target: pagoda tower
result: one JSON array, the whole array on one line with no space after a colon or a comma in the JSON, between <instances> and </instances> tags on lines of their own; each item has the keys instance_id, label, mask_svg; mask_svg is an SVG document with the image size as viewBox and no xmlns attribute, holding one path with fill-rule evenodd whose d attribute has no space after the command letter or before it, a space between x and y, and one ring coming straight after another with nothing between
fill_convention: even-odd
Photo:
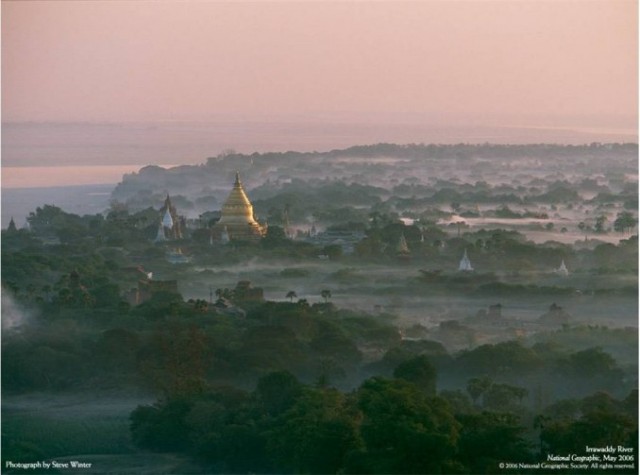
<instances>
[{"instance_id":1,"label":"pagoda tower","mask_svg":"<svg viewBox=\"0 0 640 475\"><path fill-rule=\"evenodd\" d=\"M470 272L474 270L469 259L467 254L467 250L465 248L464 253L464 254L459 264L459 266L458 270L464 272Z\"/></svg>"},{"instance_id":2,"label":"pagoda tower","mask_svg":"<svg viewBox=\"0 0 640 475\"><path fill-rule=\"evenodd\" d=\"M227 236L231 240L235 240L256 241L263 237L266 232L265 227L260 225L255 219L252 205L247 197L239 177L239 173L236 172L234 186L222 207L220 220L213 226L212 231L216 238L220 240Z\"/></svg>"},{"instance_id":3,"label":"pagoda tower","mask_svg":"<svg viewBox=\"0 0 640 475\"><path fill-rule=\"evenodd\" d=\"M562 260L561 263L560 267L554 270L555 273L561 276L563 276L565 277L569 275L569 273L568 269L565 264L564 260Z\"/></svg>"},{"instance_id":4,"label":"pagoda tower","mask_svg":"<svg viewBox=\"0 0 640 475\"><path fill-rule=\"evenodd\" d=\"M11 233L15 233L17 232L17 228L15 224L14 219L15 218L11 217L7 230L7 232Z\"/></svg>"},{"instance_id":5,"label":"pagoda tower","mask_svg":"<svg viewBox=\"0 0 640 475\"><path fill-rule=\"evenodd\" d=\"M410 253L404 233L402 233L400 237L399 241L396 247L396 254L399 256L408 256Z\"/></svg>"},{"instance_id":6,"label":"pagoda tower","mask_svg":"<svg viewBox=\"0 0 640 475\"><path fill-rule=\"evenodd\" d=\"M167 194L164 204L160 211L162 225L166 230L166 237L171 240L182 239L183 237L183 221L178 215L176 210L171 201L169 194Z\"/></svg>"},{"instance_id":7,"label":"pagoda tower","mask_svg":"<svg viewBox=\"0 0 640 475\"><path fill-rule=\"evenodd\" d=\"M288 209L288 205L286 205L283 211L282 217L283 225L283 229L286 237L293 240L294 236L290 226L289 216Z\"/></svg>"},{"instance_id":8,"label":"pagoda tower","mask_svg":"<svg viewBox=\"0 0 640 475\"><path fill-rule=\"evenodd\" d=\"M164 220L159 223L159 225L158 230L155 238L153 242L156 243L163 242L167 241L167 240L164 227Z\"/></svg>"}]
</instances>

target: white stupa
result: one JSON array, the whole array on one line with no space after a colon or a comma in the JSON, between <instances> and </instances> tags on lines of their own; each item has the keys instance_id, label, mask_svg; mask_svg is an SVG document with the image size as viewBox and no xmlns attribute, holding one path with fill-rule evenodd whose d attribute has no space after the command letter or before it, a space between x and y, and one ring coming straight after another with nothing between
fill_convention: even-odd
<instances>
[{"instance_id":1,"label":"white stupa","mask_svg":"<svg viewBox=\"0 0 640 475\"><path fill-rule=\"evenodd\" d=\"M569 272L565 264L564 260L562 260L561 263L560 267L554 270L555 273L562 276L568 276L569 274Z\"/></svg>"},{"instance_id":2,"label":"white stupa","mask_svg":"<svg viewBox=\"0 0 640 475\"><path fill-rule=\"evenodd\" d=\"M167 209L162 220L162 224L165 228L169 228L169 229L173 228L174 224L173 219L170 213L169 209Z\"/></svg>"},{"instance_id":3,"label":"white stupa","mask_svg":"<svg viewBox=\"0 0 640 475\"><path fill-rule=\"evenodd\" d=\"M160 222L158 229L157 234L153 242L155 243L168 241L167 240L165 233L163 222Z\"/></svg>"},{"instance_id":4,"label":"white stupa","mask_svg":"<svg viewBox=\"0 0 640 475\"><path fill-rule=\"evenodd\" d=\"M469 259L467 254L467 250L465 248L464 254L459 264L459 266L458 271L469 272L473 271L474 270Z\"/></svg>"},{"instance_id":5,"label":"white stupa","mask_svg":"<svg viewBox=\"0 0 640 475\"><path fill-rule=\"evenodd\" d=\"M226 244L230 242L230 238L227 226L224 226L223 230L221 234L221 242L224 244Z\"/></svg>"}]
</instances>

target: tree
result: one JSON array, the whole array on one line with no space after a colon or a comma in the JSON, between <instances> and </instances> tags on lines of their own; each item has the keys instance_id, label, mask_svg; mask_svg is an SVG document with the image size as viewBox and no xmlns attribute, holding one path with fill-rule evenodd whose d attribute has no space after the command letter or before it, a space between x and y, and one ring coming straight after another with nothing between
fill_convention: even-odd
<instances>
[{"instance_id":1,"label":"tree","mask_svg":"<svg viewBox=\"0 0 640 475\"><path fill-rule=\"evenodd\" d=\"M458 363L462 369L471 375L478 374L485 374L491 377L511 375L517 375L534 370L542 365L542 361L539 356L530 348L524 346L520 343L516 341L508 341L493 345L489 344L480 346L470 351L463 352L458 358Z\"/></svg>"},{"instance_id":2,"label":"tree","mask_svg":"<svg viewBox=\"0 0 640 475\"><path fill-rule=\"evenodd\" d=\"M540 437L544 447L549 453L568 453L582 449L586 446L592 446L621 445L629 447L633 446L637 440L637 421L635 412L630 413L626 411L622 402L614 399L606 393L597 393L578 402L579 409L561 415L552 413L541 427ZM634 403L632 411L638 407ZM575 406L575 401L572 401L571 406Z\"/></svg>"},{"instance_id":3,"label":"tree","mask_svg":"<svg viewBox=\"0 0 640 475\"><path fill-rule=\"evenodd\" d=\"M503 460L516 460L520 462L526 462L531 460L530 446L525 437L525 427L521 426L517 416L510 414L505 414L485 411L480 414L462 414L457 416L458 421L462 424L458 446L458 459L468 467L468 473L494 473L499 462Z\"/></svg>"},{"instance_id":4,"label":"tree","mask_svg":"<svg viewBox=\"0 0 640 475\"><path fill-rule=\"evenodd\" d=\"M618 213L616 219L613 224L614 230L618 232L624 233L630 231L637 225L638 221L632 213L627 211L622 212Z\"/></svg>"},{"instance_id":5,"label":"tree","mask_svg":"<svg viewBox=\"0 0 640 475\"><path fill-rule=\"evenodd\" d=\"M587 233L589 229L589 226L584 222L579 222L578 227L580 231L585 233L585 242L587 239Z\"/></svg>"},{"instance_id":6,"label":"tree","mask_svg":"<svg viewBox=\"0 0 640 475\"><path fill-rule=\"evenodd\" d=\"M269 437L269 449L279 473L306 473L315 474L340 473L348 454L359 447L359 439L357 431L358 421L353 416L354 410L350 407L349 400L344 394L332 389L314 390L305 388L290 409L280 417Z\"/></svg>"},{"instance_id":7,"label":"tree","mask_svg":"<svg viewBox=\"0 0 640 475\"><path fill-rule=\"evenodd\" d=\"M347 468L347 473L450 473L446 468L447 463L454 454L460 426L454 418L446 401L441 398L428 396L414 385L399 379L391 381L381 378L373 378L364 382L356 394L358 406L362 412L361 435L366 448L360 454L359 467Z\"/></svg>"},{"instance_id":8,"label":"tree","mask_svg":"<svg viewBox=\"0 0 640 475\"><path fill-rule=\"evenodd\" d=\"M201 393L206 386L205 377L209 359L210 346L205 333L194 325L187 326L179 323L175 323L154 333L148 353L141 363L142 370L152 385L163 392L167 399L185 397Z\"/></svg>"},{"instance_id":9,"label":"tree","mask_svg":"<svg viewBox=\"0 0 640 475\"><path fill-rule=\"evenodd\" d=\"M436 390L436 383L437 373L427 356L421 355L404 362L397 366L393 374L395 378L402 379L414 383L428 395L435 396Z\"/></svg>"},{"instance_id":10,"label":"tree","mask_svg":"<svg viewBox=\"0 0 640 475\"><path fill-rule=\"evenodd\" d=\"M486 409L504 412L510 411L513 412L519 412L520 407L519 406L528 393L526 389L506 384L499 384L495 383L485 392L483 399L483 405Z\"/></svg>"},{"instance_id":11,"label":"tree","mask_svg":"<svg viewBox=\"0 0 640 475\"><path fill-rule=\"evenodd\" d=\"M468 381L466 389L475 404L477 404L478 399L490 388L493 383L491 379L485 376L481 378L473 378Z\"/></svg>"},{"instance_id":12,"label":"tree","mask_svg":"<svg viewBox=\"0 0 640 475\"><path fill-rule=\"evenodd\" d=\"M261 245L266 249L271 249L287 245L291 242L287 237L283 228L279 226L270 225L267 230L265 237L261 241Z\"/></svg>"},{"instance_id":13,"label":"tree","mask_svg":"<svg viewBox=\"0 0 640 475\"><path fill-rule=\"evenodd\" d=\"M325 301L326 304L329 298L330 299L332 296L331 290L325 289L321 291L321 296Z\"/></svg>"},{"instance_id":14,"label":"tree","mask_svg":"<svg viewBox=\"0 0 640 475\"><path fill-rule=\"evenodd\" d=\"M579 351L574 353L569 356L565 364L564 371L568 376L575 376L581 378L592 378L599 377L622 378L622 373L615 359L599 347L595 347Z\"/></svg>"},{"instance_id":15,"label":"tree","mask_svg":"<svg viewBox=\"0 0 640 475\"><path fill-rule=\"evenodd\" d=\"M293 299L293 298L297 298L297 295L295 291L290 291L286 294L286 298L289 298L292 303Z\"/></svg>"},{"instance_id":16,"label":"tree","mask_svg":"<svg viewBox=\"0 0 640 475\"><path fill-rule=\"evenodd\" d=\"M279 371L269 373L261 378L258 382L256 390L257 399L261 402L269 414L274 415L281 414L292 406L302 390L302 386L295 376L287 371Z\"/></svg>"},{"instance_id":17,"label":"tree","mask_svg":"<svg viewBox=\"0 0 640 475\"><path fill-rule=\"evenodd\" d=\"M607 220L607 218L605 215L601 215L596 218L595 227L595 232L600 233L604 233L605 231L604 225Z\"/></svg>"}]
</instances>

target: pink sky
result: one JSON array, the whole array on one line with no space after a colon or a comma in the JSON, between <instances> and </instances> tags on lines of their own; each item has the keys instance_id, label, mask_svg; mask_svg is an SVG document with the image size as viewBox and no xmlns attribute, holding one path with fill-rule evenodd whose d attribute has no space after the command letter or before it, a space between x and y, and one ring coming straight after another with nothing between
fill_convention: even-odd
<instances>
[{"instance_id":1,"label":"pink sky","mask_svg":"<svg viewBox=\"0 0 640 475\"><path fill-rule=\"evenodd\" d=\"M477 1L371 2L234 2L56 1L2 2L2 121L80 121L201 120L228 117L258 120L277 117L403 120L531 125L562 125L568 122L635 129L637 125L638 87L638 2L621 0Z\"/></svg>"}]
</instances>

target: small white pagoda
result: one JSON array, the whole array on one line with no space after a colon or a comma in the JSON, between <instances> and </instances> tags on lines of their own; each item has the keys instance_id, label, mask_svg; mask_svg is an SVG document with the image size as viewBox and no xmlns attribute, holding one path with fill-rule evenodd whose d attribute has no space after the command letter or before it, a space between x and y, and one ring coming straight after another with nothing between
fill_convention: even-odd
<instances>
[{"instance_id":1,"label":"small white pagoda","mask_svg":"<svg viewBox=\"0 0 640 475\"><path fill-rule=\"evenodd\" d=\"M162 220L162 225L166 228L170 229L174 227L174 222L169 210L170 209L167 209Z\"/></svg>"},{"instance_id":2,"label":"small white pagoda","mask_svg":"<svg viewBox=\"0 0 640 475\"><path fill-rule=\"evenodd\" d=\"M459 266L458 271L467 272L471 272L474 270L469 259L467 254L467 250L465 248L464 254L459 264Z\"/></svg>"},{"instance_id":3,"label":"small white pagoda","mask_svg":"<svg viewBox=\"0 0 640 475\"><path fill-rule=\"evenodd\" d=\"M569 275L569 272L565 264L564 260L562 260L561 263L560 267L554 270L555 273L561 276L565 276L565 277Z\"/></svg>"}]
</instances>

